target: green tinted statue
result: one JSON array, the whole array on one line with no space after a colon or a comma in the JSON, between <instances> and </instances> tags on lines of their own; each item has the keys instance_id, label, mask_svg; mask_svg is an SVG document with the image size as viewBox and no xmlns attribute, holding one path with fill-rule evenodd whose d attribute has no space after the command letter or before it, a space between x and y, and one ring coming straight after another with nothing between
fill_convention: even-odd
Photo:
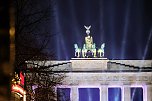
<instances>
[{"instance_id":1,"label":"green tinted statue","mask_svg":"<svg viewBox=\"0 0 152 101\"><path fill-rule=\"evenodd\" d=\"M101 46L101 48L99 48L97 52L99 57L104 57L104 52L105 44L104 42Z\"/></svg>"},{"instance_id":2,"label":"green tinted statue","mask_svg":"<svg viewBox=\"0 0 152 101\"><path fill-rule=\"evenodd\" d=\"M92 57L90 58L94 57L93 58L97 57L100 58L104 57L104 53L105 43L101 44L101 47L99 48L97 48L95 43L93 43L93 38L90 34L90 31L91 25L89 26L83 26L85 27L87 36L85 38L85 43L83 44L83 48L82 49L77 46L79 45L75 44L74 43L75 51L75 57L81 57L85 58L88 57L86 58Z\"/></svg>"},{"instance_id":3,"label":"green tinted statue","mask_svg":"<svg viewBox=\"0 0 152 101\"><path fill-rule=\"evenodd\" d=\"M93 45L93 40L92 36L88 35L90 34L90 30L91 26L86 27L88 26L84 26L86 29L87 36L85 38L85 42L86 48L87 50L91 50Z\"/></svg>"},{"instance_id":4,"label":"green tinted statue","mask_svg":"<svg viewBox=\"0 0 152 101\"><path fill-rule=\"evenodd\" d=\"M75 51L75 57L80 57L81 50L76 43L75 45L74 43Z\"/></svg>"}]
</instances>

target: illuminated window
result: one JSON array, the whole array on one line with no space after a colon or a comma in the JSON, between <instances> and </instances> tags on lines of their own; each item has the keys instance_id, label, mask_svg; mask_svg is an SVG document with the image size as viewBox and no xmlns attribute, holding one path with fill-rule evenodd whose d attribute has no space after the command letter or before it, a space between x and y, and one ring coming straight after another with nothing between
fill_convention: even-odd
<instances>
[{"instance_id":1,"label":"illuminated window","mask_svg":"<svg viewBox=\"0 0 152 101\"><path fill-rule=\"evenodd\" d=\"M108 101L121 101L121 88L108 88Z\"/></svg>"},{"instance_id":2,"label":"illuminated window","mask_svg":"<svg viewBox=\"0 0 152 101\"><path fill-rule=\"evenodd\" d=\"M57 101L70 101L70 88L57 88Z\"/></svg>"},{"instance_id":3,"label":"illuminated window","mask_svg":"<svg viewBox=\"0 0 152 101\"><path fill-rule=\"evenodd\" d=\"M98 92L100 92L99 88L79 88L79 101L100 101L100 93Z\"/></svg>"},{"instance_id":4,"label":"illuminated window","mask_svg":"<svg viewBox=\"0 0 152 101\"><path fill-rule=\"evenodd\" d=\"M141 87L132 87L131 90L131 101L143 101L143 88Z\"/></svg>"}]
</instances>

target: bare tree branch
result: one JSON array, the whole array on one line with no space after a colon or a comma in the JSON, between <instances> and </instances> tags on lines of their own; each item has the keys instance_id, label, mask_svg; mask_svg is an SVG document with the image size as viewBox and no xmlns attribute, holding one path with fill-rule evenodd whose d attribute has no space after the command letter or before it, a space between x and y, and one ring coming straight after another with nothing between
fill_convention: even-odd
<instances>
[{"instance_id":1,"label":"bare tree branch","mask_svg":"<svg viewBox=\"0 0 152 101\"><path fill-rule=\"evenodd\" d=\"M55 101L57 94L56 96L55 86L58 85L62 84L62 81L65 76L63 73L55 73L53 70L54 66L50 63L50 65L46 65L46 60L49 59L54 58L54 54L49 54L43 53L43 51L47 46L53 34L52 34L47 30L44 28L48 25L44 23L46 23L50 22L50 14L52 10L51 11L51 2L54 0L44 0L46 1L38 0L15 0L16 8L16 25L15 23L16 30L16 40L15 38L16 46L16 59L15 66L17 71L22 71L25 75L25 87L27 91L27 101L32 101L30 100L39 101ZM40 63L38 63L34 62L38 59ZM26 61L30 61L31 62L26 62ZM40 6L44 6L43 8ZM47 3L44 2L47 1Z\"/></svg>"}]
</instances>

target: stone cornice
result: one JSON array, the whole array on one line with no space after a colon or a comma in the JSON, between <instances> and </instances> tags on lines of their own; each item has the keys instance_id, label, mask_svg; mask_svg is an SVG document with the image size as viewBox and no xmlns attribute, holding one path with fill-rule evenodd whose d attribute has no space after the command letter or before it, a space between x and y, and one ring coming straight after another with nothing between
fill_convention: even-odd
<instances>
[{"instance_id":1,"label":"stone cornice","mask_svg":"<svg viewBox=\"0 0 152 101\"><path fill-rule=\"evenodd\" d=\"M142 85L147 84L152 84L152 73L66 73L67 77L64 80L64 84L71 85L82 85L80 84L87 85L101 85L118 84L123 85L140 84Z\"/></svg>"}]
</instances>

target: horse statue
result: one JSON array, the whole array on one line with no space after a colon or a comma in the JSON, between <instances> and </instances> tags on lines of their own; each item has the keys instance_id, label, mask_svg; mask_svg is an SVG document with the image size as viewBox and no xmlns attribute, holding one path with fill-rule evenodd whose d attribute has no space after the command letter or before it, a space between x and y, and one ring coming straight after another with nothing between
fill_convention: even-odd
<instances>
[{"instance_id":1,"label":"horse statue","mask_svg":"<svg viewBox=\"0 0 152 101\"><path fill-rule=\"evenodd\" d=\"M104 43L100 46L102 47L98 49L98 53L99 57L104 57L104 53L105 43Z\"/></svg>"},{"instance_id":2,"label":"horse statue","mask_svg":"<svg viewBox=\"0 0 152 101\"><path fill-rule=\"evenodd\" d=\"M84 43L82 51L82 56L83 58L86 57L87 49L86 50L86 45Z\"/></svg>"},{"instance_id":3,"label":"horse statue","mask_svg":"<svg viewBox=\"0 0 152 101\"><path fill-rule=\"evenodd\" d=\"M75 57L80 57L81 49L77 47L79 46L76 44L74 44L75 52Z\"/></svg>"},{"instance_id":4,"label":"horse statue","mask_svg":"<svg viewBox=\"0 0 152 101\"><path fill-rule=\"evenodd\" d=\"M79 45L75 44L74 43L75 53L75 57L89 58L104 57L104 53L105 43L102 43L100 48L97 49L96 45L97 44L93 43L93 38L90 34L91 25L87 26L84 25L85 29L86 29L86 33L87 35L85 37L85 41L84 39L85 43L83 45L82 49L77 46Z\"/></svg>"},{"instance_id":5,"label":"horse statue","mask_svg":"<svg viewBox=\"0 0 152 101\"><path fill-rule=\"evenodd\" d=\"M92 52L92 56L95 57L96 57L96 47L95 42L92 46L92 51L91 49Z\"/></svg>"}]
</instances>

